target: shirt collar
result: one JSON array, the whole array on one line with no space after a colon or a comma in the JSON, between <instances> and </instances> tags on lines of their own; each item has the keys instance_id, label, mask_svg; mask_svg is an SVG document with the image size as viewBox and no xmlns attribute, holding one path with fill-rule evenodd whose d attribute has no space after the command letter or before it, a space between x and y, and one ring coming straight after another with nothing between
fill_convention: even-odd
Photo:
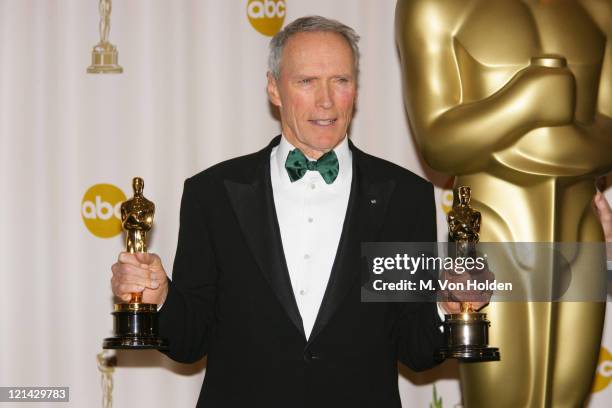
<instances>
[{"instance_id":1,"label":"shirt collar","mask_svg":"<svg viewBox=\"0 0 612 408\"><path fill-rule=\"evenodd\" d=\"M349 148L348 141L348 136L345 136L341 142L333 149L337 157L339 165L339 173L337 178L334 183L342 182L352 175L352 153ZM276 162L281 179L289 183L290 181L288 174L285 168L285 164L288 154L296 148L285 138L284 133L281 137L276 153ZM307 156L306 156L310 160L314 160Z\"/></svg>"}]
</instances>

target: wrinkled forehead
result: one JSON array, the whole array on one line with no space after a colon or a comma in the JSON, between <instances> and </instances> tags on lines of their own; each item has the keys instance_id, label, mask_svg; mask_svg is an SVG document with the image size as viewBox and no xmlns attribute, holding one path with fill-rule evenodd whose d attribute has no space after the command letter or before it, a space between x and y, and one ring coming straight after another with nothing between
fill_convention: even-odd
<instances>
[{"instance_id":1,"label":"wrinkled forehead","mask_svg":"<svg viewBox=\"0 0 612 408\"><path fill-rule=\"evenodd\" d=\"M289 66L295 64L302 66L307 65L328 65L332 64L338 67L345 64L351 71L355 71L355 58L352 47L347 39L339 33L327 31L314 31L312 32L302 32L294 34L288 38L284 45L280 60L281 72L283 67Z\"/></svg>"}]
</instances>

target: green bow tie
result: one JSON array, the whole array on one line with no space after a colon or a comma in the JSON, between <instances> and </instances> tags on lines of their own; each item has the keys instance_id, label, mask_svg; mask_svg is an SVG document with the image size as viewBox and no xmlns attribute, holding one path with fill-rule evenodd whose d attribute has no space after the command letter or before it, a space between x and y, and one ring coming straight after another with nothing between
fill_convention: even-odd
<instances>
[{"instance_id":1,"label":"green bow tie","mask_svg":"<svg viewBox=\"0 0 612 408\"><path fill-rule=\"evenodd\" d=\"M288 173L291 182L295 182L303 177L307 171L318 171L326 183L329 184L333 183L337 177L339 172L339 165L337 157L334 151L332 150L324 154L316 161L309 161L299 149L290 150L285 163L285 167Z\"/></svg>"}]
</instances>

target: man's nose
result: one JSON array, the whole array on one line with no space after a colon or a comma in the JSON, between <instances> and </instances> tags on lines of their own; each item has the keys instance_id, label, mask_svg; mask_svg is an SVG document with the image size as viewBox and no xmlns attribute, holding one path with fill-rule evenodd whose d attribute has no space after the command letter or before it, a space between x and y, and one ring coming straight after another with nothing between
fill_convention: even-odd
<instances>
[{"instance_id":1,"label":"man's nose","mask_svg":"<svg viewBox=\"0 0 612 408\"><path fill-rule=\"evenodd\" d=\"M323 84L320 88L317 93L317 106L326 109L330 109L333 105L332 92L328 84Z\"/></svg>"}]
</instances>

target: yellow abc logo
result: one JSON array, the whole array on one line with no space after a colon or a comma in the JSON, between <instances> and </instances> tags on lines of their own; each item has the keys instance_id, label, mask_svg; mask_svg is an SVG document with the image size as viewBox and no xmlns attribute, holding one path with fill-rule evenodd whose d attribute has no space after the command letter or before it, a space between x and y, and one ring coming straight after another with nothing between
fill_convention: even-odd
<instances>
[{"instance_id":1,"label":"yellow abc logo","mask_svg":"<svg viewBox=\"0 0 612 408\"><path fill-rule=\"evenodd\" d=\"M286 13L286 5L285 0L249 0L247 4L247 16L251 25L260 33L267 36L273 36L280 30L283 24Z\"/></svg>"},{"instance_id":2,"label":"yellow abc logo","mask_svg":"<svg viewBox=\"0 0 612 408\"><path fill-rule=\"evenodd\" d=\"M598 364L592 390L593 393L598 392L604 389L609 385L612 380L612 354L604 347L602 347L600 353Z\"/></svg>"},{"instance_id":3,"label":"yellow abc logo","mask_svg":"<svg viewBox=\"0 0 612 408\"><path fill-rule=\"evenodd\" d=\"M109 238L118 235L122 230L120 208L126 197L122 190L115 186L110 184L96 184L87 190L82 200L81 209L81 214L85 225L90 232L96 236L102 238Z\"/></svg>"},{"instance_id":4,"label":"yellow abc logo","mask_svg":"<svg viewBox=\"0 0 612 408\"><path fill-rule=\"evenodd\" d=\"M443 189L441 193L441 196L440 203L445 214L448 214L449 212L452 208L453 204L453 191L448 189Z\"/></svg>"}]
</instances>

